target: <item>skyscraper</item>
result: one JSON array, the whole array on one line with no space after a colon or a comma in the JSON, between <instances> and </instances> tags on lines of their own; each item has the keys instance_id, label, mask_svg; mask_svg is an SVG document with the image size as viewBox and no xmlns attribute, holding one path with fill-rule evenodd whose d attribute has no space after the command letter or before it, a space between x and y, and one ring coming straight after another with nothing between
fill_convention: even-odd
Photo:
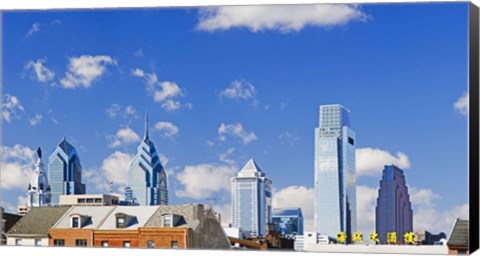
<instances>
[{"instance_id":1,"label":"skyscraper","mask_svg":"<svg viewBox=\"0 0 480 256\"><path fill-rule=\"evenodd\" d=\"M142 206L153 205L167 205L168 201L167 178L166 173L160 161L157 151L153 142L149 139L148 126L148 114L145 117L145 132L144 137L137 150L137 153L134 157L128 171L128 186L126 189L125 199L130 202L134 202Z\"/></svg>"},{"instance_id":2,"label":"skyscraper","mask_svg":"<svg viewBox=\"0 0 480 256\"><path fill-rule=\"evenodd\" d=\"M43 163L41 159L42 155L40 147L38 148L37 153L38 158L35 169L28 187L27 198L27 207L42 207L50 205L51 197L51 192L50 194L51 189L46 175L43 168L44 167Z\"/></svg>"},{"instance_id":3,"label":"skyscraper","mask_svg":"<svg viewBox=\"0 0 480 256\"><path fill-rule=\"evenodd\" d=\"M319 127L315 128L315 210L314 219L316 232L322 235L327 235L334 238L341 230L347 234L347 242L350 242L352 235L356 230L356 192L355 141L355 132L351 129L350 122L350 111L341 105L337 104L333 105L324 105L320 106L320 114Z\"/></svg>"},{"instance_id":4,"label":"skyscraper","mask_svg":"<svg viewBox=\"0 0 480 256\"><path fill-rule=\"evenodd\" d=\"M389 165L384 168L377 199L376 214L376 231L378 234L382 244L387 243L387 232L396 232L397 238L397 243L403 243L403 235L407 232L413 231L413 221L411 204L406 183L405 177L402 170L393 165Z\"/></svg>"},{"instance_id":5,"label":"skyscraper","mask_svg":"<svg viewBox=\"0 0 480 256\"><path fill-rule=\"evenodd\" d=\"M54 150L49 157L48 175L48 179L50 183L51 191L51 203L55 205L59 204L59 195L81 194L85 194L86 190L85 185L81 183L81 168L80 159L75 148L64 138Z\"/></svg>"},{"instance_id":6,"label":"skyscraper","mask_svg":"<svg viewBox=\"0 0 480 256\"><path fill-rule=\"evenodd\" d=\"M271 207L272 199L271 186L272 182L267 178L265 174L258 166L253 159L250 159L237 175L237 177L232 178L232 225L237 228L241 227L245 232L249 232L253 236L262 236L266 234L266 227L268 223L271 223Z\"/></svg>"},{"instance_id":7,"label":"skyscraper","mask_svg":"<svg viewBox=\"0 0 480 256\"><path fill-rule=\"evenodd\" d=\"M301 208L274 208L272 212L272 222L274 230L279 232L286 236L303 235L303 217Z\"/></svg>"}]
</instances>

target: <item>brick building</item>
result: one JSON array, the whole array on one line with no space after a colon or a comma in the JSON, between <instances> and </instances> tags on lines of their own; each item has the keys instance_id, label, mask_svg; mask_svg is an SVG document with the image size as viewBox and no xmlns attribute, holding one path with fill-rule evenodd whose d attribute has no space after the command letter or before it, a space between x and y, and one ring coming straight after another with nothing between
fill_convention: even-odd
<instances>
[{"instance_id":1,"label":"brick building","mask_svg":"<svg viewBox=\"0 0 480 256\"><path fill-rule=\"evenodd\" d=\"M53 246L98 247L129 247L152 248L181 248L226 249L230 247L228 239L216 217L212 209L206 209L200 204L185 205L139 206L75 206L62 216L58 222L49 230L49 245Z\"/></svg>"}]
</instances>

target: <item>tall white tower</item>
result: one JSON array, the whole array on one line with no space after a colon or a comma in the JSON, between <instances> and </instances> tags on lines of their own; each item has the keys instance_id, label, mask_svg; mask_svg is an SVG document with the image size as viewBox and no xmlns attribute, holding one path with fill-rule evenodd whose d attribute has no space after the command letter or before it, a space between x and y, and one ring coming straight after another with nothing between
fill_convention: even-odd
<instances>
[{"instance_id":1,"label":"tall white tower","mask_svg":"<svg viewBox=\"0 0 480 256\"><path fill-rule=\"evenodd\" d=\"M49 206L51 201L51 195L49 183L46 175L44 171L44 165L41 159L42 154L39 147L37 151L38 158L35 169L29 184L27 196L28 199L27 204L28 207L42 207Z\"/></svg>"}]
</instances>

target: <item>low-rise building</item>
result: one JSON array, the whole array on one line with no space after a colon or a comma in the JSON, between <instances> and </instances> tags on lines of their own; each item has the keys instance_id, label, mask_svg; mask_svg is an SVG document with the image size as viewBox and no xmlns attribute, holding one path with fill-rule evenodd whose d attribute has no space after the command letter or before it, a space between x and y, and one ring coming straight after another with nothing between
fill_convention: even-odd
<instances>
[{"instance_id":1,"label":"low-rise building","mask_svg":"<svg viewBox=\"0 0 480 256\"><path fill-rule=\"evenodd\" d=\"M93 231L99 228L106 218L115 208L114 206L107 206L103 207L95 206L74 206L69 209L48 231L49 237L49 246L57 246L61 247L65 246L70 247L89 247L93 246Z\"/></svg>"},{"instance_id":2,"label":"low-rise building","mask_svg":"<svg viewBox=\"0 0 480 256\"><path fill-rule=\"evenodd\" d=\"M415 232L415 243L419 245L427 245L442 244L442 241L446 240L446 234L442 232L441 232L437 234L433 234L427 231L428 230L423 230L421 231Z\"/></svg>"},{"instance_id":3,"label":"low-rise building","mask_svg":"<svg viewBox=\"0 0 480 256\"><path fill-rule=\"evenodd\" d=\"M229 241L212 209L206 209L200 204L185 205L139 206L74 206L49 230L50 238L49 244L53 246L73 246L82 247L86 246L105 247L129 247L152 248L171 248L224 249L230 248Z\"/></svg>"},{"instance_id":4,"label":"low-rise building","mask_svg":"<svg viewBox=\"0 0 480 256\"><path fill-rule=\"evenodd\" d=\"M470 221L458 218L455 222L451 232L447 243L448 249L448 254L469 254L469 222Z\"/></svg>"},{"instance_id":5,"label":"low-rise building","mask_svg":"<svg viewBox=\"0 0 480 256\"><path fill-rule=\"evenodd\" d=\"M6 233L7 245L28 246L48 246L49 238L48 230L71 208L69 207L33 207Z\"/></svg>"},{"instance_id":6,"label":"low-rise building","mask_svg":"<svg viewBox=\"0 0 480 256\"><path fill-rule=\"evenodd\" d=\"M79 205L92 206L106 206L119 205L119 197L114 195L104 194L77 194L73 195L60 195L59 200L59 205L75 206Z\"/></svg>"},{"instance_id":7,"label":"low-rise building","mask_svg":"<svg viewBox=\"0 0 480 256\"><path fill-rule=\"evenodd\" d=\"M5 235L13 226L16 223L20 220L22 216L14 214L4 212L4 209L0 207L0 216L2 217L2 221L0 225L1 226L0 231L1 229L0 245L2 245L6 244L6 237Z\"/></svg>"}]
</instances>

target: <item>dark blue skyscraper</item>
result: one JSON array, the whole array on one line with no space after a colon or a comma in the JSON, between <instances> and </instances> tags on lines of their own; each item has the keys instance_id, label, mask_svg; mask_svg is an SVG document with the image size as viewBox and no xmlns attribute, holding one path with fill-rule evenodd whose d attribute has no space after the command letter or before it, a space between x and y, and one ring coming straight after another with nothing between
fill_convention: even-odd
<instances>
[{"instance_id":1,"label":"dark blue skyscraper","mask_svg":"<svg viewBox=\"0 0 480 256\"><path fill-rule=\"evenodd\" d=\"M54 205L58 204L60 195L85 194L86 190L85 185L81 183L81 168L80 159L75 148L64 138L57 146L50 155L48 161L49 164L48 169L48 174L51 190L51 204Z\"/></svg>"},{"instance_id":2,"label":"dark blue skyscraper","mask_svg":"<svg viewBox=\"0 0 480 256\"><path fill-rule=\"evenodd\" d=\"M380 243L384 244L387 243L387 232L396 232L397 236L397 243L403 243L403 235L407 232L413 231L413 221L411 204L406 184L405 177L402 170L392 164L384 167L382 179L380 182L380 188L378 194L376 210L376 231L378 234L380 239Z\"/></svg>"}]
</instances>

